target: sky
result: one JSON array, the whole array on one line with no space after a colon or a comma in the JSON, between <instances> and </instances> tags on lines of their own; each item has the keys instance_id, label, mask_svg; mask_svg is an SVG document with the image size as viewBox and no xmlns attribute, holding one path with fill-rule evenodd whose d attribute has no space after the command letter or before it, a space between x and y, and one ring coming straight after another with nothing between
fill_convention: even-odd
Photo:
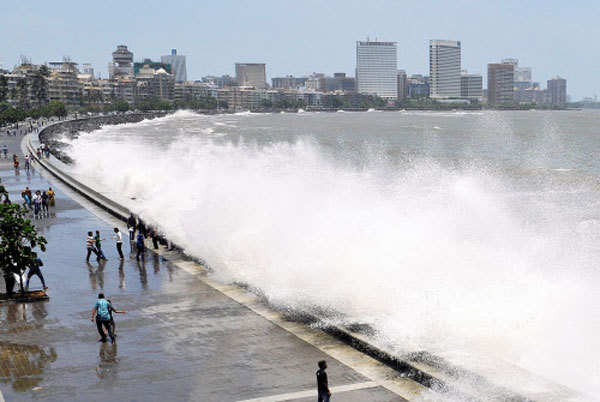
<instances>
[{"instance_id":1,"label":"sky","mask_svg":"<svg viewBox=\"0 0 600 402\"><path fill-rule=\"evenodd\" d=\"M234 74L234 62L265 62L268 78L291 74L299 76L314 72L354 74L356 41L368 38L398 42L398 68L406 70L408 74L428 74L428 39L449 39L462 41L462 68L486 76L487 63L510 57L519 58L521 66L532 67L534 80L546 87L546 80L558 75L567 79L568 92L574 100L600 93L600 56L597 39L600 35L600 1L584 0L501 0L406 1L392 0L338 0L316 1L224 0L214 1L162 0L42 1L38 0L12 1L0 1L0 66L11 70L23 54L34 63L62 60L64 55L79 63L89 62L103 77L107 77L107 65L117 45L125 43L133 53L136 61L145 58L158 59L174 48L187 57L188 79L194 80L206 75Z\"/></svg>"}]
</instances>

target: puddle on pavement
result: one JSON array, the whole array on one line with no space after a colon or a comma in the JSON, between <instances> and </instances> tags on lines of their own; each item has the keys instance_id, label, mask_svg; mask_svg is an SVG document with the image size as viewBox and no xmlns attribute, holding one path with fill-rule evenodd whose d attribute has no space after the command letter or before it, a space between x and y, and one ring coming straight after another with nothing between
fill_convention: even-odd
<instances>
[{"instance_id":1,"label":"puddle on pavement","mask_svg":"<svg viewBox=\"0 0 600 402\"><path fill-rule=\"evenodd\" d=\"M51 347L41 347L34 345L28 345L0 342L0 383L10 384L15 391L26 391L38 385L43 379L43 372L46 367L57 359L57 355L55 349Z\"/></svg>"}]
</instances>

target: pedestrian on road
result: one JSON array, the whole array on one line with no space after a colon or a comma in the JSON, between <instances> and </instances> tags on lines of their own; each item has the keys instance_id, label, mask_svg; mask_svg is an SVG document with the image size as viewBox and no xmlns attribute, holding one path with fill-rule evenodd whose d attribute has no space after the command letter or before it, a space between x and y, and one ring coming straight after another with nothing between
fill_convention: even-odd
<instances>
[{"instance_id":1,"label":"pedestrian on road","mask_svg":"<svg viewBox=\"0 0 600 402\"><path fill-rule=\"evenodd\" d=\"M28 154L25 157L25 170L28 171L30 170L30 158Z\"/></svg>"},{"instance_id":2,"label":"pedestrian on road","mask_svg":"<svg viewBox=\"0 0 600 402\"><path fill-rule=\"evenodd\" d=\"M144 258L145 244L144 242L145 238L143 234L140 232L137 236L136 247L137 249L136 260L139 260L140 254L142 257L143 260Z\"/></svg>"},{"instance_id":3,"label":"pedestrian on road","mask_svg":"<svg viewBox=\"0 0 600 402\"><path fill-rule=\"evenodd\" d=\"M35 254L36 258L34 263L29 267L29 270L27 276L26 284L25 287L27 292L28 290L31 277L35 275L36 276L40 279L44 290L47 290L48 288L45 283L45 282L44 278L40 269L40 267L44 265L41 259Z\"/></svg>"},{"instance_id":4,"label":"pedestrian on road","mask_svg":"<svg viewBox=\"0 0 600 402\"><path fill-rule=\"evenodd\" d=\"M41 195L42 203L42 214L45 214L45 216L48 216L48 212L49 210L48 206L49 202L49 197L46 191L43 191Z\"/></svg>"},{"instance_id":5,"label":"pedestrian on road","mask_svg":"<svg viewBox=\"0 0 600 402\"><path fill-rule=\"evenodd\" d=\"M328 383L327 372L326 374L327 363L324 359L318 362L319 369L316 373L318 393L318 402L330 402L331 393L329 389Z\"/></svg>"},{"instance_id":6,"label":"pedestrian on road","mask_svg":"<svg viewBox=\"0 0 600 402\"><path fill-rule=\"evenodd\" d=\"M48 195L49 201L49 205L50 207L54 207L55 205L55 193L51 187L49 187L49 189L47 193Z\"/></svg>"},{"instance_id":7,"label":"pedestrian on road","mask_svg":"<svg viewBox=\"0 0 600 402\"><path fill-rule=\"evenodd\" d=\"M34 212L34 216L36 219L40 218L40 214L41 210L42 202L41 192L38 190L33 197Z\"/></svg>"},{"instance_id":8,"label":"pedestrian on road","mask_svg":"<svg viewBox=\"0 0 600 402\"><path fill-rule=\"evenodd\" d=\"M129 234L130 243L133 243L135 240L135 233L137 225L136 219L135 218L133 214L130 214L130 215L127 221L127 225Z\"/></svg>"},{"instance_id":9,"label":"pedestrian on road","mask_svg":"<svg viewBox=\"0 0 600 402\"><path fill-rule=\"evenodd\" d=\"M87 251L86 262L89 262L89 259L92 252L96 255L98 260L100 259L94 245L95 244L95 240L93 236L93 232L89 231L86 240L86 245Z\"/></svg>"},{"instance_id":10,"label":"pedestrian on road","mask_svg":"<svg viewBox=\"0 0 600 402\"><path fill-rule=\"evenodd\" d=\"M104 343L107 341L106 334L108 334L111 338L111 340L114 344L114 335L111 328L110 317L110 310L112 307L108 301L105 298L103 293L100 293L96 302L92 310L91 322L96 321L97 329L101 337L98 341ZM106 332L105 334L104 328L106 328Z\"/></svg>"},{"instance_id":11,"label":"pedestrian on road","mask_svg":"<svg viewBox=\"0 0 600 402\"><path fill-rule=\"evenodd\" d=\"M99 230L96 230L96 234L94 238L95 242L95 246L98 254L98 257L104 260L107 260L102 250L101 243L101 241L106 240L101 238Z\"/></svg>"},{"instance_id":12,"label":"pedestrian on road","mask_svg":"<svg viewBox=\"0 0 600 402\"><path fill-rule=\"evenodd\" d=\"M2 147L3 156L6 160L8 156L7 157L8 152L8 148L6 144L5 143Z\"/></svg>"},{"instance_id":13,"label":"pedestrian on road","mask_svg":"<svg viewBox=\"0 0 600 402\"><path fill-rule=\"evenodd\" d=\"M122 235L120 231L116 226L114 229L114 233L115 233L113 237L116 241L116 248L118 252L120 259L123 260L124 258L122 250Z\"/></svg>"}]
</instances>

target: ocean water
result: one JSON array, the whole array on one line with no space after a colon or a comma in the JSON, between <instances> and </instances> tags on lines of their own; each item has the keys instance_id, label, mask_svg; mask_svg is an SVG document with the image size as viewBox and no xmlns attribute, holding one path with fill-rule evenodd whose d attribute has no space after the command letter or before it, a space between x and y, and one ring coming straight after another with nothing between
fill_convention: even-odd
<instances>
[{"instance_id":1,"label":"ocean water","mask_svg":"<svg viewBox=\"0 0 600 402\"><path fill-rule=\"evenodd\" d=\"M497 361L508 362L541 377L593 396L600 392L600 179L600 113L591 111L529 112L375 112L364 113L239 114L207 116L186 112L142 123L106 127L70 142L74 173L89 184L115 196L157 225L174 241L211 265L218 280L243 282L262 291L273 303L292 308L326 311L328 321L368 324L377 330L377 341L401 353L424 350L457 361L493 368ZM507 383L520 381L516 373Z\"/></svg>"}]
</instances>

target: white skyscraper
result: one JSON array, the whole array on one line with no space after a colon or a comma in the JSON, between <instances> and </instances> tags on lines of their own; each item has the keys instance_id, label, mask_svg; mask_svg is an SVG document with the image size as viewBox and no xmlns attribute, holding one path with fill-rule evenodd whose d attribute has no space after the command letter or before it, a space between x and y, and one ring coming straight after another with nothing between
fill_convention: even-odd
<instances>
[{"instance_id":1,"label":"white skyscraper","mask_svg":"<svg viewBox=\"0 0 600 402\"><path fill-rule=\"evenodd\" d=\"M430 40L430 97L439 99L460 98L461 94L461 41L439 40Z\"/></svg>"},{"instance_id":2,"label":"white skyscraper","mask_svg":"<svg viewBox=\"0 0 600 402\"><path fill-rule=\"evenodd\" d=\"M187 81L186 62L186 56L181 55L177 55L177 50L172 48L171 55L161 56L161 63L167 64L171 64L171 72L175 78L175 82L183 82Z\"/></svg>"},{"instance_id":3,"label":"white skyscraper","mask_svg":"<svg viewBox=\"0 0 600 402\"><path fill-rule=\"evenodd\" d=\"M362 94L372 94L387 99L397 99L397 42L374 42L368 41L357 41L356 46L356 73L357 91Z\"/></svg>"}]
</instances>

